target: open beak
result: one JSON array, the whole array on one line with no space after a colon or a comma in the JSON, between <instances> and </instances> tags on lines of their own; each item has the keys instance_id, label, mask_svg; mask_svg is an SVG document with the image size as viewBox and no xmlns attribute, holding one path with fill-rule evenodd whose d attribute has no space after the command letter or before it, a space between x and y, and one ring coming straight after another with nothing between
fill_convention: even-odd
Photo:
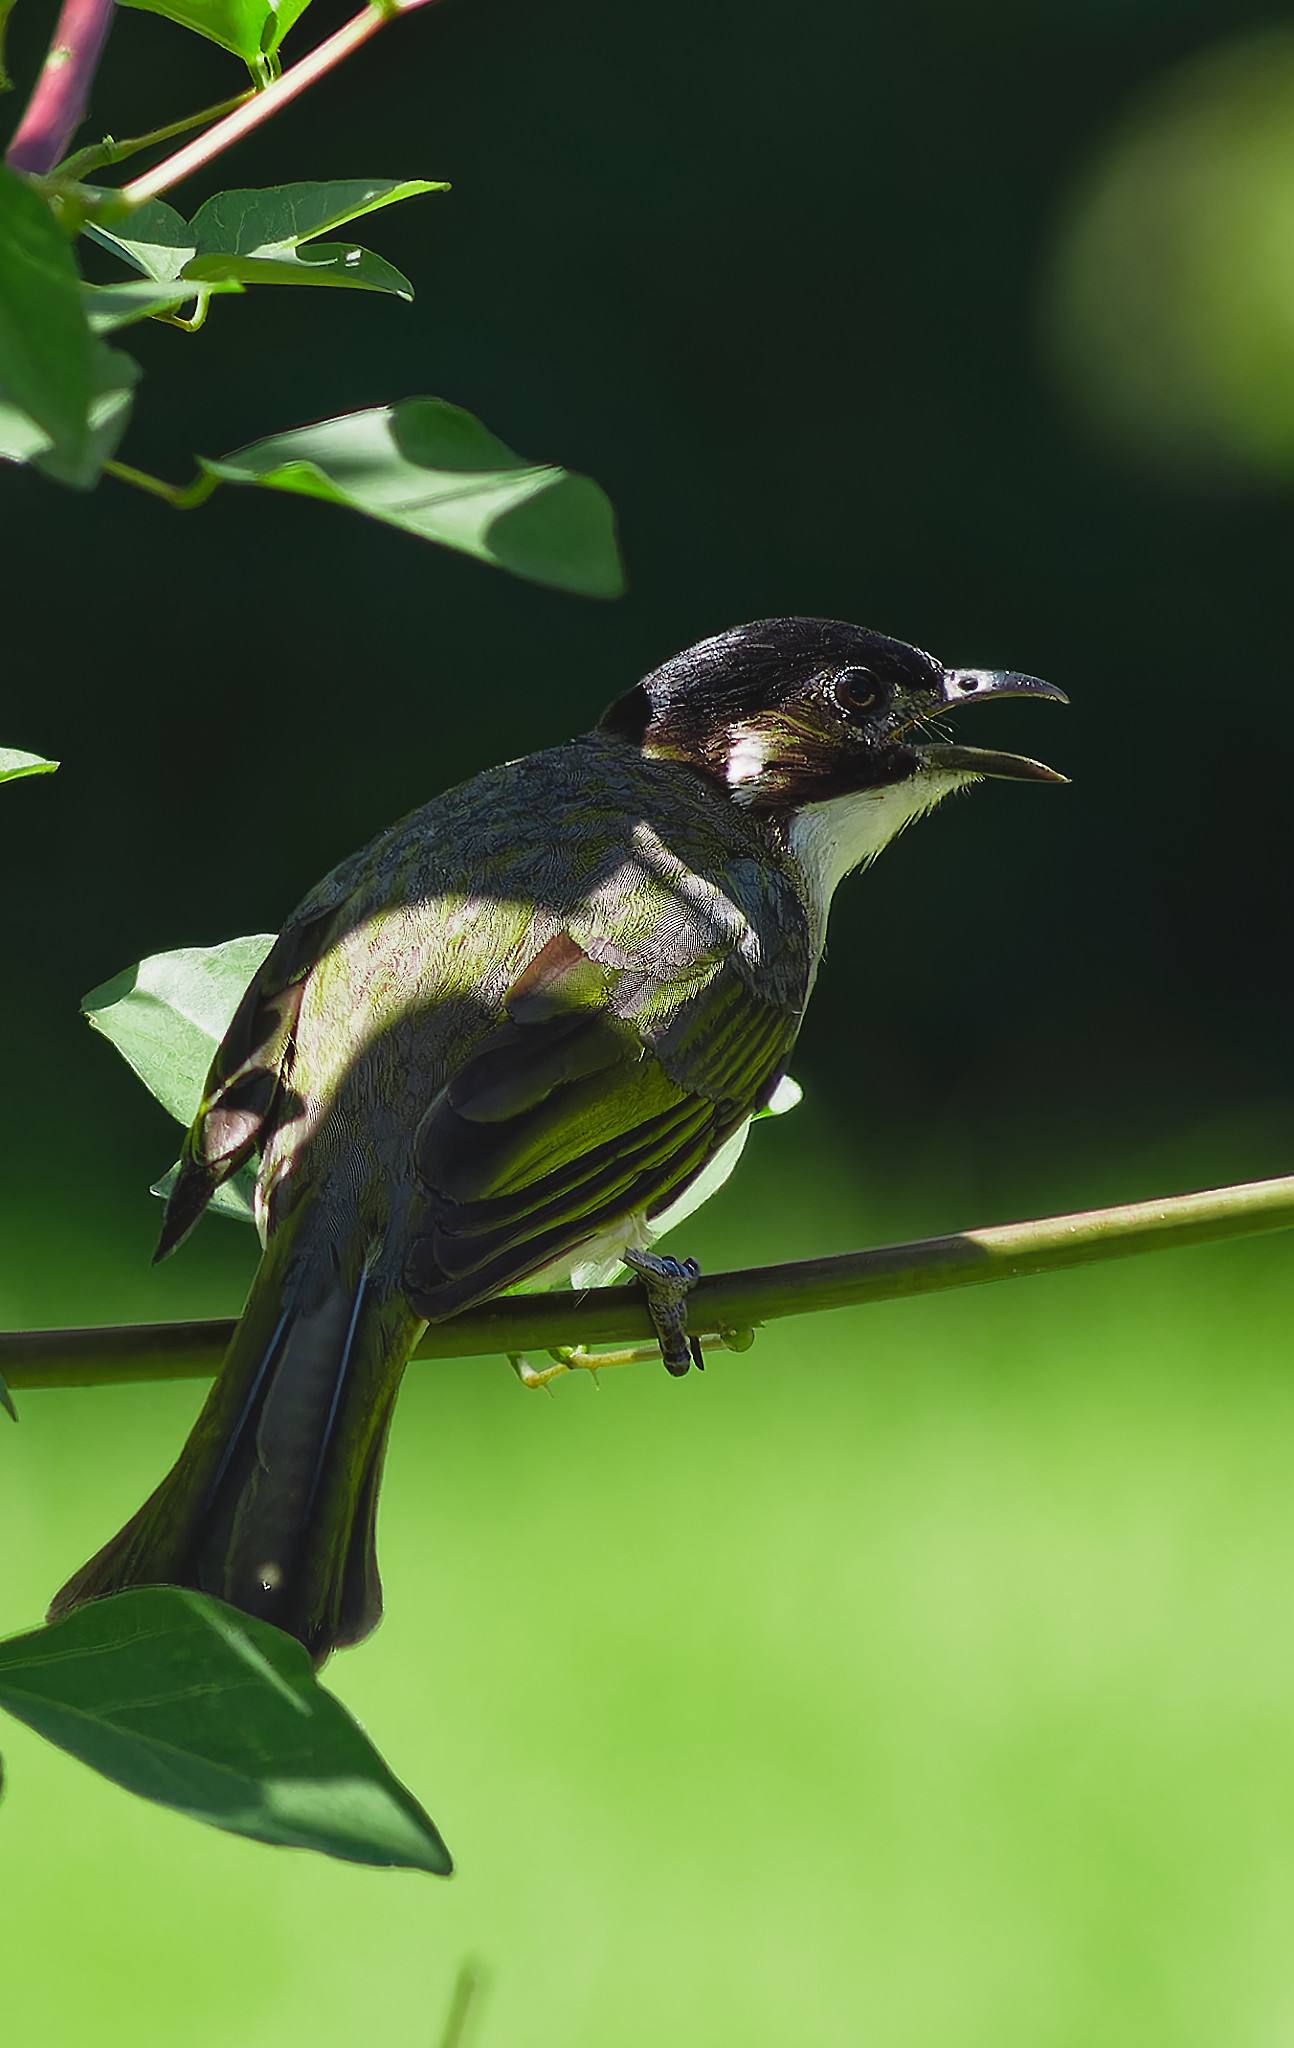
<instances>
[{"instance_id":1,"label":"open beak","mask_svg":"<svg viewBox=\"0 0 1294 2048\"><path fill-rule=\"evenodd\" d=\"M1063 784L1069 778L1029 757L982 748L939 743L919 743L912 748L924 765L938 770L1002 779L1011 779ZM975 700L1006 697L1033 697L1065 703L1069 701L1060 687L1035 677L1008 671L967 669L945 672L943 710L952 710Z\"/></svg>"}]
</instances>

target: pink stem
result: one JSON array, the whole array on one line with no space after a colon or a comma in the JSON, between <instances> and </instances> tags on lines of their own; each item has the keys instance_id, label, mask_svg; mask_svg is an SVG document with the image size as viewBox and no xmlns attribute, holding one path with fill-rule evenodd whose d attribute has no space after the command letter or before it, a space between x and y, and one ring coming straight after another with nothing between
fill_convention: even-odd
<instances>
[{"instance_id":1,"label":"pink stem","mask_svg":"<svg viewBox=\"0 0 1294 2048\"><path fill-rule=\"evenodd\" d=\"M91 86L113 17L113 0L64 0L47 55L23 116L6 152L7 162L17 171L46 174L59 162L84 114Z\"/></svg>"},{"instance_id":2,"label":"pink stem","mask_svg":"<svg viewBox=\"0 0 1294 2048\"><path fill-rule=\"evenodd\" d=\"M151 199L200 168L286 104L400 14L411 12L433 0L395 0L386 10L371 4L251 99L163 161L122 188L120 197L133 207Z\"/></svg>"}]
</instances>

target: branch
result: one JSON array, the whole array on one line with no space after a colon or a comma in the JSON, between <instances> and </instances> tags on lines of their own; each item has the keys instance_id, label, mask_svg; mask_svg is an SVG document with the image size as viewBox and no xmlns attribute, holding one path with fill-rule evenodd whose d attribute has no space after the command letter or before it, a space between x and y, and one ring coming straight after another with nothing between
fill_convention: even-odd
<instances>
[{"instance_id":1,"label":"branch","mask_svg":"<svg viewBox=\"0 0 1294 2048\"><path fill-rule=\"evenodd\" d=\"M996 1226L851 1254L703 1277L690 1299L692 1327L732 1335L775 1318L1033 1275L1087 1263L1294 1227L1294 1175L1286 1177L1028 1222ZM0 1334L0 1374L15 1388L82 1386L210 1377L218 1367L234 1326L230 1320ZM651 1325L638 1287L592 1289L579 1297L562 1292L509 1296L428 1328L414 1355L420 1358L510 1354L651 1338Z\"/></svg>"},{"instance_id":2,"label":"branch","mask_svg":"<svg viewBox=\"0 0 1294 2048\"><path fill-rule=\"evenodd\" d=\"M375 0L330 37L254 95L184 147L120 189L116 199L130 208L152 199L202 167L272 115L352 53L391 21L435 0Z\"/></svg>"},{"instance_id":3,"label":"branch","mask_svg":"<svg viewBox=\"0 0 1294 2048\"><path fill-rule=\"evenodd\" d=\"M14 170L41 175L50 172L63 155L84 114L91 86L113 18L113 0L64 0L46 57L26 108L6 152L6 160Z\"/></svg>"}]
</instances>

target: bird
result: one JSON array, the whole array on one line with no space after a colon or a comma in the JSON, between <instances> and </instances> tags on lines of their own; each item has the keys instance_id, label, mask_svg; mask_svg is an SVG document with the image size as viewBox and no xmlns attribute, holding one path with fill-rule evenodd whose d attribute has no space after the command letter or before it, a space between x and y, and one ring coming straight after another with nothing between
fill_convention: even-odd
<instances>
[{"instance_id":1,"label":"bird","mask_svg":"<svg viewBox=\"0 0 1294 2048\"><path fill-rule=\"evenodd\" d=\"M784 1076L816 978L836 885L953 792L983 780L1065 782L1041 761L951 741L944 717L988 698L1068 699L1056 685L1013 671L949 667L915 646L840 620L782 616L703 638L634 684L580 737L483 771L392 825L316 885L288 920L244 994L215 1056L164 1215L157 1258L186 1237L217 1188L255 1155L260 1263L220 1371L176 1464L134 1517L58 1593L49 1617L134 1586L173 1583L213 1595L296 1636L316 1663L368 1634L383 1612L374 1531L383 1458L403 1369L424 1328L520 1285L586 1284L628 1268L644 1278L666 1365L677 1374L690 1362L679 1301L696 1268L649 1251L721 1147L737 1144Z\"/></svg>"}]
</instances>

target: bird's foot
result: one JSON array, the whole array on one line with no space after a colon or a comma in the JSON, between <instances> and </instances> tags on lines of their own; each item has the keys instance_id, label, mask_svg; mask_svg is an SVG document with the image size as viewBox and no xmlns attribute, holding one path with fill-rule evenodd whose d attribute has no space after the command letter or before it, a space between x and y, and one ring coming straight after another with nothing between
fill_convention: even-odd
<instances>
[{"instance_id":1,"label":"bird's foot","mask_svg":"<svg viewBox=\"0 0 1294 2048\"><path fill-rule=\"evenodd\" d=\"M524 1386L532 1390L549 1390L553 1381L571 1371L586 1370L596 1381L598 1373L605 1368L651 1362L661 1358L661 1348L658 1341L594 1351L585 1345L551 1347L546 1354L552 1364L536 1369L525 1354L508 1354L510 1364ZM732 1352L744 1352L754 1344L755 1331L748 1327L722 1327L705 1336L705 1343L716 1342ZM701 1349L702 1338L689 1336L688 1343L693 1356ZM701 1370L705 1368L702 1360L697 1360Z\"/></svg>"},{"instance_id":2,"label":"bird's foot","mask_svg":"<svg viewBox=\"0 0 1294 2048\"><path fill-rule=\"evenodd\" d=\"M695 1259L680 1260L642 1250L629 1249L622 1254L624 1263L639 1279L643 1287L650 1316L656 1331L661 1356L667 1371L674 1376L683 1376L694 1363L698 1370L704 1370L704 1360L699 1339L687 1333L686 1298L700 1276L700 1266Z\"/></svg>"},{"instance_id":3,"label":"bird's foot","mask_svg":"<svg viewBox=\"0 0 1294 2048\"><path fill-rule=\"evenodd\" d=\"M508 1361L522 1385L531 1390L547 1389L549 1382L563 1367L559 1366L548 1370L537 1370L531 1365L528 1355L523 1353L507 1353Z\"/></svg>"},{"instance_id":4,"label":"bird's foot","mask_svg":"<svg viewBox=\"0 0 1294 2048\"><path fill-rule=\"evenodd\" d=\"M508 1354L510 1364L523 1385L531 1390L548 1389L553 1381L568 1372L587 1371L596 1381L598 1373L605 1368L654 1362L662 1356L658 1340L595 1351L584 1345L550 1347L546 1355L552 1361L550 1365L536 1369L525 1354Z\"/></svg>"}]
</instances>

